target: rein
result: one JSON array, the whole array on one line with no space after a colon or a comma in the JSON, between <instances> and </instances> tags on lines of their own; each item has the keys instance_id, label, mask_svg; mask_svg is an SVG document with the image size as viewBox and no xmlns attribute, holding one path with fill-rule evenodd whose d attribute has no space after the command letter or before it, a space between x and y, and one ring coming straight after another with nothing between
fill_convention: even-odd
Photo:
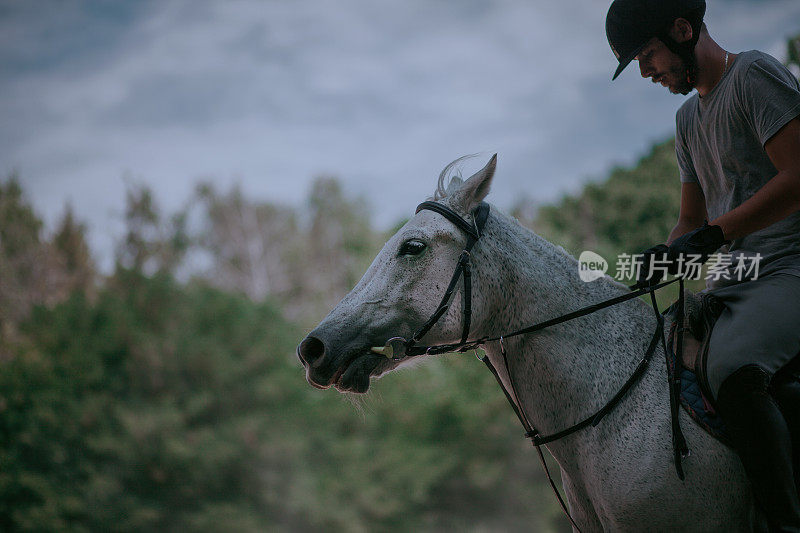
<instances>
[{"instance_id":1,"label":"rein","mask_svg":"<svg viewBox=\"0 0 800 533\"><path fill-rule=\"evenodd\" d=\"M637 289L631 286L632 292L591 305L566 314L531 325L504 335L468 340L471 323L471 250L482 235L490 210L488 203L482 202L472 211L473 222L469 223L462 216L443 204L432 201L420 203L415 212L428 209L443 216L453 223L467 235L467 242L459 257L455 270L438 307L428 320L407 340L401 337L393 337L386 342L387 355L394 360L428 354L441 354L451 352L465 352L491 342L499 342L510 385L510 391L503 383L497 371L486 355L478 357L488 368L494 376L525 431L525 437L530 439L537 451L547 477L563 511L575 529L581 531L571 515L548 469L541 447L590 426L594 427L618 404L630 389L643 375L660 340L666 355L668 349L664 335L664 320L658 308L655 291L675 282L679 281L678 324L683 322L684 281L680 278ZM634 371L614 396L594 414L563 430L544 436L532 425L520 403L509 365L504 343L504 339L534 332L602 310L645 294L649 294L657 325L646 352ZM463 319L461 342L455 343L421 346L416 345L449 309L456 286L462 275L464 280ZM683 481L684 477L681 460L690 454L679 424L678 411L680 388L680 377L675 367L667 364L672 425L673 456L678 477ZM682 348L681 328L678 328L678 345L676 362L680 360Z\"/></svg>"}]
</instances>

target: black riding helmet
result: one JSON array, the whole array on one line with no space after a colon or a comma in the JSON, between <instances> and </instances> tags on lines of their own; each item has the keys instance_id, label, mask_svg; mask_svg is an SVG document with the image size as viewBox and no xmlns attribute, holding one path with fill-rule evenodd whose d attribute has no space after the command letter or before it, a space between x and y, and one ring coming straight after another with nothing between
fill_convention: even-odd
<instances>
[{"instance_id":1,"label":"black riding helmet","mask_svg":"<svg viewBox=\"0 0 800 533\"><path fill-rule=\"evenodd\" d=\"M608 40L613 52L619 61L619 65L612 79L616 79L625 67L636 57L647 42L654 37L658 37L671 51L686 59L690 57L697 41L706 7L705 0L614 0L609 9L606 21L606 31ZM685 43L677 43L667 34L676 18L684 18L691 24L693 32L692 39Z\"/></svg>"}]
</instances>

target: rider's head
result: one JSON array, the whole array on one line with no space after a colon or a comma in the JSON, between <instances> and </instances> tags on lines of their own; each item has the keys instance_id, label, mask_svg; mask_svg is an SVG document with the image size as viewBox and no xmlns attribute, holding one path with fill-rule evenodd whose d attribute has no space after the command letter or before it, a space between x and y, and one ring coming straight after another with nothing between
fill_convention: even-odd
<instances>
[{"instance_id":1,"label":"rider's head","mask_svg":"<svg viewBox=\"0 0 800 533\"><path fill-rule=\"evenodd\" d=\"M692 90L696 81L697 64L694 49L700 35L705 8L705 0L614 0L608 11L606 22L606 33L612 50L619 61L619 65L612 79L616 78L632 60L639 59L642 77L651 77L654 82L660 82L669 87L671 91L686 94Z\"/></svg>"}]
</instances>

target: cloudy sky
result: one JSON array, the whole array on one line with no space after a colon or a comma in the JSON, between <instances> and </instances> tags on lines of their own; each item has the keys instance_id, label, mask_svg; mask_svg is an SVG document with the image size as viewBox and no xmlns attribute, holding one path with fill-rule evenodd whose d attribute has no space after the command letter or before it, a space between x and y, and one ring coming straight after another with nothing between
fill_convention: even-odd
<instances>
[{"instance_id":1,"label":"cloudy sky","mask_svg":"<svg viewBox=\"0 0 800 533\"><path fill-rule=\"evenodd\" d=\"M684 99L640 79L635 63L613 84L610 79L616 63L604 36L606 0L384 0L140 1L0 1L0 171L4 177L16 169L29 197L51 226L61 215L66 201L89 226L92 245L108 261L114 234L119 234L126 183L149 183L166 209L175 209L187 199L198 179L211 180L221 189L238 182L251 198L301 205L314 176L340 176L349 192L366 197L376 223L385 227L411 212L416 203L432 192L439 169L454 158L469 153L500 154L492 201L507 209L522 195L543 203L603 175L613 164L630 164L653 143L672 135L675 111ZM796 0L710 0L706 18L712 36L731 52L757 48L783 59L785 38L800 31L800 3Z\"/></svg>"}]
</instances>

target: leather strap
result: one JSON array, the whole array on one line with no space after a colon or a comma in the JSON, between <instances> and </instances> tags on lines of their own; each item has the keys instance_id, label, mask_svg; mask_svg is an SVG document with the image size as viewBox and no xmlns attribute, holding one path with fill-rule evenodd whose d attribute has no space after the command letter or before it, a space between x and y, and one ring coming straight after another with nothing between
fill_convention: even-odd
<instances>
[{"instance_id":1,"label":"leather strap","mask_svg":"<svg viewBox=\"0 0 800 533\"><path fill-rule=\"evenodd\" d=\"M415 344L437 323L450 307L457 283L462 276L464 280L463 303L463 323L461 340L460 344L466 343L468 338L471 325L472 303L471 266L471 250L480 237L487 221L490 208L488 204L481 202L473 211L473 223L471 224L450 208L437 202L428 201L420 203L415 212L427 209L440 214L452 222L467 234L467 242L446 290L436 310L431 316L413 335L406 345L406 356L426 354L427 347L416 347Z\"/></svg>"},{"instance_id":2,"label":"leather strap","mask_svg":"<svg viewBox=\"0 0 800 533\"><path fill-rule=\"evenodd\" d=\"M490 369L495 376L518 417L525 431L525 437L531 439L534 445L539 446L561 439L590 425L595 426L617 405L630 389L641 377L644 373L660 340L663 340L663 318L658 323L645 354L634 371L614 396L601 408L597 412L581 421L565 429L543 437L529 421L522 408L514 403L513 398L519 400L509 366L505 347L501 341L501 352L509 376L511 391L507 391L494 367L486 356L480 358ZM655 308L657 314L660 318L657 308Z\"/></svg>"},{"instance_id":3,"label":"leather strap","mask_svg":"<svg viewBox=\"0 0 800 533\"><path fill-rule=\"evenodd\" d=\"M668 387L670 395L670 406L673 450L675 468L679 479L684 480L685 476L682 466L682 459L688 457L690 452L680 425L679 410L681 386L680 372L676 368L682 359L683 347L683 327L682 329L685 302L684 297L684 279L679 277L679 296L677 306L676 321L678 325L676 354L673 360L673 364L669 364L668 348L663 331L663 318L659 312L657 318L662 331L661 340L665 355L667 359ZM651 299L653 306L657 309L655 295L651 293Z\"/></svg>"},{"instance_id":4,"label":"leather strap","mask_svg":"<svg viewBox=\"0 0 800 533\"><path fill-rule=\"evenodd\" d=\"M617 297L584 307L561 316L546 320L506 334L492 337L488 336L461 343L456 343L422 346L415 346L413 350L407 352L406 356L414 356L426 354L432 355L453 352L461 352L469 350L490 342L498 341L502 338L508 338L520 335L533 333L558 324L581 317L643 295L644 295L680 280L677 278L651 286L635 290L631 292Z\"/></svg>"},{"instance_id":5,"label":"leather strap","mask_svg":"<svg viewBox=\"0 0 800 533\"><path fill-rule=\"evenodd\" d=\"M479 358L491 371L525 431L525 437L530 439L536 449L551 487L555 494L562 510L570 521L576 531L581 532L580 528L571 515L565 502L553 479L545 460L541 447L546 444L560 439L585 428L590 425L594 427L620 402L634 384L638 382L644 373L660 340L664 344L663 325L663 319L659 311L654 295L655 286L647 289L651 294L654 312L657 318L657 326L645 354L632 374L615 395L600 409L596 413L565 429L543 437L527 418L524 410L520 404L512 373L509 366L506 350L501 336L500 341L501 352L509 379L510 391L504 385L497 371L486 355ZM681 438L685 449L685 441L677 423L677 413L674 409L672 413L673 429L673 445L679 478L683 480L683 473L680 464L680 458L684 450L677 445L676 434ZM670 395L672 400L673 392L672 381L670 381Z\"/></svg>"},{"instance_id":6,"label":"leather strap","mask_svg":"<svg viewBox=\"0 0 800 533\"><path fill-rule=\"evenodd\" d=\"M452 222L475 240L478 240L480 236L480 230L477 226L477 221L472 224L468 222L457 213L445 205L438 202L430 201L426 201L419 204L416 209L415 214L422 210L430 210L440 214Z\"/></svg>"}]
</instances>

